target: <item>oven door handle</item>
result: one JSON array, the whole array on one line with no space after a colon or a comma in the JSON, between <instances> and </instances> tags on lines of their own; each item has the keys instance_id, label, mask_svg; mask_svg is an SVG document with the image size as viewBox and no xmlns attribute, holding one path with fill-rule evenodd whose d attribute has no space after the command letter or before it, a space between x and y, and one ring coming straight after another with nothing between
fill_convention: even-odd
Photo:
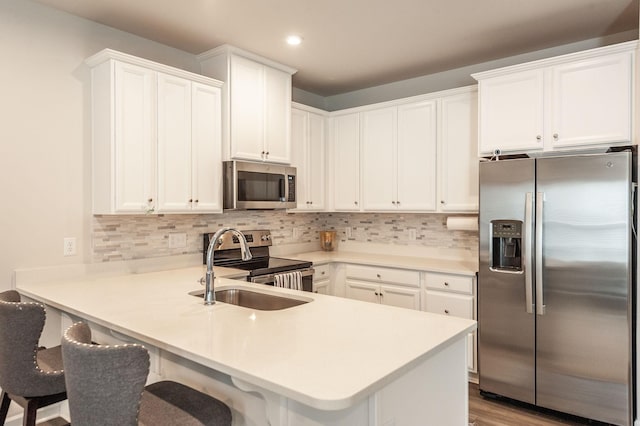
<instances>
[{"instance_id":1,"label":"oven door handle","mask_svg":"<svg viewBox=\"0 0 640 426\"><path fill-rule=\"evenodd\" d=\"M272 283L276 274L266 274L268 275L263 275L252 277L248 277L250 278L250 282L257 283L261 284ZM302 277L307 277L313 275L315 271L312 267L307 269L300 270ZM292 271L281 272L282 274L290 272L296 272L296 270Z\"/></svg>"}]
</instances>

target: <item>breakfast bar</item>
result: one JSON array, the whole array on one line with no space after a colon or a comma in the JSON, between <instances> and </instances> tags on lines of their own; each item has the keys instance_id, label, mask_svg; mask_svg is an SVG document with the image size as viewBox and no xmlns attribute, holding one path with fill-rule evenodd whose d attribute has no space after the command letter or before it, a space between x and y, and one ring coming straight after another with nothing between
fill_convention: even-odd
<instances>
[{"instance_id":1,"label":"breakfast bar","mask_svg":"<svg viewBox=\"0 0 640 426\"><path fill-rule=\"evenodd\" d=\"M61 315L61 329L78 320L88 321L94 331L94 339L112 344L113 340L141 342L149 349L152 360L150 381L167 378L185 382L226 401L233 411L235 424L282 425L462 425L467 423L468 407L466 354L467 334L476 328L475 321L319 294L282 289L223 278L215 278L216 291L230 288L294 299L305 303L284 309L267 311L220 302L206 307L202 299L189 293L202 289L198 281L203 274L202 266L163 271L118 275L84 275L73 278L25 279L16 273L16 288L23 296L45 303L51 315Z\"/></svg>"}]
</instances>

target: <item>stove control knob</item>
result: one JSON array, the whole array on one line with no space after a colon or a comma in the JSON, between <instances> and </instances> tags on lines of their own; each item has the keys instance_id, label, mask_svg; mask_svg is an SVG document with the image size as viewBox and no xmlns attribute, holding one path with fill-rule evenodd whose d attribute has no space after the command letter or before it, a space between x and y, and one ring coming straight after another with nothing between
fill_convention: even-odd
<instances>
[{"instance_id":1,"label":"stove control knob","mask_svg":"<svg viewBox=\"0 0 640 426\"><path fill-rule=\"evenodd\" d=\"M262 235L261 237L261 241L268 241L270 240L270 236L268 235Z\"/></svg>"}]
</instances>

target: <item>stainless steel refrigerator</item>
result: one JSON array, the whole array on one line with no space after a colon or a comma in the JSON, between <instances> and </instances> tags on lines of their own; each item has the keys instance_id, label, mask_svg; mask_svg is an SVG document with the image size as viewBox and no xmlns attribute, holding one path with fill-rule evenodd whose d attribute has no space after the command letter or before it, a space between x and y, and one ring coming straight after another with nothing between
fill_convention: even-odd
<instances>
[{"instance_id":1,"label":"stainless steel refrigerator","mask_svg":"<svg viewBox=\"0 0 640 426\"><path fill-rule=\"evenodd\" d=\"M633 304L633 206L635 202L631 151L602 154L517 159L480 163L480 235L478 289L479 354L479 382L482 393L494 394L579 416L620 425L630 425L633 421L633 367L632 350L634 326Z\"/></svg>"}]
</instances>

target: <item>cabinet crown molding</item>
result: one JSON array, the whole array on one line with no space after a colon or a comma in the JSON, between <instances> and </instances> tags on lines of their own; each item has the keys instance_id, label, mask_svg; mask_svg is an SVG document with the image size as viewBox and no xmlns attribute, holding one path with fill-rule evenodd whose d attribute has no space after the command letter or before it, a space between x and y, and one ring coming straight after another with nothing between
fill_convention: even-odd
<instances>
[{"instance_id":1,"label":"cabinet crown molding","mask_svg":"<svg viewBox=\"0 0 640 426\"><path fill-rule=\"evenodd\" d=\"M264 57L228 44L223 44L223 45L197 55L197 60L201 62L222 55L230 56L231 55L235 55L243 57L287 73L291 75L295 74L298 70Z\"/></svg>"},{"instance_id":2,"label":"cabinet crown molding","mask_svg":"<svg viewBox=\"0 0 640 426\"><path fill-rule=\"evenodd\" d=\"M606 55L621 53L634 53L637 49L639 44L638 40L634 40L626 42L597 48L553 57L495 69L471 74L472 77L478 81L485 79L499 76L516 72L540 69L545 67L563 64L570 62L600 57Z\"/></svg>"},{"instance_id":3,"label":"cabinet crown molding","mask_svg":"<svg viewBox=\"0 0 640 426\"><path fill-rule=\"evenodd\" d=\"M106 48L84 60L89 67L95 67L109 60L115 60L126 63L143 67L155 71L170 75L184 78L214 87L222 87L224 83L218 80L198 74L135 56Z\"/></svg>"}]
</instances>

